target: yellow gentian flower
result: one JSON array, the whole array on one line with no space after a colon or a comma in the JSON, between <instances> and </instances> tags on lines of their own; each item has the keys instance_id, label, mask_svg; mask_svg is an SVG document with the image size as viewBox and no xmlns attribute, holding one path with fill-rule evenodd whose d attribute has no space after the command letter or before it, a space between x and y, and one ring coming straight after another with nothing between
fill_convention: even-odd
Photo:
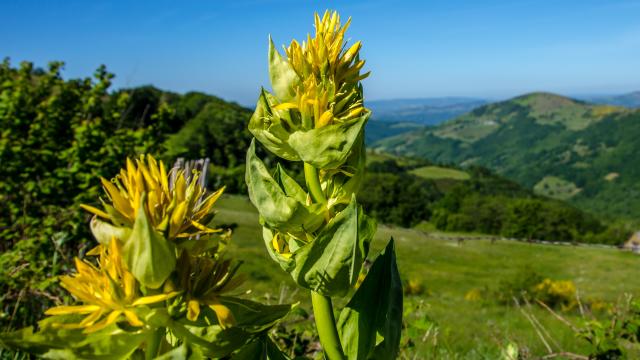
<instances>
[{"instance_id":1,"label":"yellow gentian flower","mask_svg":"<svg viewBox=\"0 0 640 360\"><path fill-rule=\"evenodd\" d=\"M219 324L223 329L235 325L235 319L229 308L220 302L220 296L238 288L244 281L244 276L235 276L240 263L232 266L232 261L228 259L224 260L219 252L216 257L200 256L191 256L184 250L178 260L176 268L178 272L178 286L185 294L187 305L187 318L193 322L199 317L201 305L209 306L216 314Z\"/></svg>"},{"instance_id":2,"label":"yellow gentian flower","mask_svg":"<svg viewBox=\"0 0 640 360\"><path fill-rule=\"evenodd\" d=\"M316 13L315 18L316 33L314 39L308 34L307 41L303 41L301 46L295 39L285 51L288 62L301 80L296 89L296 96L294 100L274 105L274 109L280 111L287 111L291 109L296 109L300 112L302 126L307 129L324 127L335 122L343 122L357 117L366 112L363 103L359 81L367 77L370 73L359 74L366 61L359 59L359 52L362 46L360 40L348 48L344 38L350 23L350 18L342 27L338 13L326 11L322 18Z\"/></svg>"},{"instance_id":3,"label":"yellow gentian flower","mask_svg":"<svg viewBox=\"0 0 640 360\"><path fill-rule=\"evenodd\" d=\"M134 277L124 266L121 255L119 241L115 238L110 241L108 246L100 245L93 249L88 255L95 255L99 254L98 267L77 258L75 259L77 274L70 276L61 276L62 286L84 305L59 306L48 309L44 314L51 315L84 314L88 315L80 322L75 324L58 324L57 326L68 328L83 328L87 333L99 330L121 320L126 320L131 326L140 327L144 325L136 313L136 308L168 299L179 293L175 292L140 297L137 284Z\"/></svg>"},{"instance_id":4,"label":"yellow gentian flower","mask_svg":"<svg viewBox=\"0 0 640 360\"><path fill-rule=\"evenodd\" d=\"M169 179L173 174L167 172L163 161L157 161L150 155L142 156L134 163L131 159L127 159L126 168L121 169L120 173L111 181L101 178L102 184L110 203L103 202L104 211L83 203L82 208L96 215L100 218L111 221L116 226L133 227L140 206L140 202L145 199L144 207L149 221L154 228L169 239L173 239L177 237L189 237L200 234L218 232L222 229L212 229L205 225L213 212L212 207L223 192L224 188L206 196L206 190L198 184L198 174L193 174L189 180L183 170L176 170L175 183L170 185ZM142 195L146 193L146 199Z\"/></svg>"}]
</instances>

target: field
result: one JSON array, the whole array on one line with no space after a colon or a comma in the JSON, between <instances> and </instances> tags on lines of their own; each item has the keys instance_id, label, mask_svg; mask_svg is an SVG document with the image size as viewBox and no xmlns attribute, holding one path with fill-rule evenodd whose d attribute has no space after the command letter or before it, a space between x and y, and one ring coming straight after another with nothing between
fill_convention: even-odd
<instances>
[{"instance_id":1,"label":"field","mask_svg":"<svg viewBox=\"0 0 640 360\"><path fill-rule=\"evenodd\" d=\"M409 172L415 175L419 176L426 179L446 179L463 180L467 180L471 177L467 173L459 170L448 168L441 167L437 166L427 166L425 167L417 168Z\"/></svg>"},{"instance_id":2,"label":"field","mask_svg":"<svg viewBox=\"0 0 640 360\"><path fill-rule=\"evenodd\" d=\"M562 200L567 200L576 195L582 190L577 188L575 184L572 182L567 181L555 176L546 176L539 182L534 186L534 192L541 195L550 197Z\"/></svg>"},{"instance_id":3,"label":"field","mask_svg":"<svg viewBox=\"0 0 640 360\"><path fill-rule=\"evenodd\" d=\"M556 280L573 280L583 301L596 300L614 303L626 293L640 296L640 278L636 274L640 259L637 255L611 248L544 245L507 241L472 240L459 243L455 241L429 237L426 233L417 230L379 226L378 233L373 245L373 253L377 253L391 236L397 241L398 261L403 280L418 282L425 288L424 294L405 297L405 320L407 324L403 340L406 358L425 359L438 355L445 358L497 358L506 344L511 341L528 348L532 355L543 355L546 351L533 328L517 307L502 305L490 298L481 298L474 301L464 299L471 290L496 289L502 281L510 280L528 266L543 276ZM294 286L285 274L268 256L263 244L257 214L246 197L228 196L220 200L216 222L220 224L236 224L231 253L246 262L241 269L250 276L253 297L268 297L272 301L300 301L303 308L310 309L308 295L301 291L293 292ZM579 352L588 345L577 338L573 332L541 308L533 308L533 313L563 350ZM577 325L581 319L577 312L562 314Z\"/></svg>"}]
</instances>

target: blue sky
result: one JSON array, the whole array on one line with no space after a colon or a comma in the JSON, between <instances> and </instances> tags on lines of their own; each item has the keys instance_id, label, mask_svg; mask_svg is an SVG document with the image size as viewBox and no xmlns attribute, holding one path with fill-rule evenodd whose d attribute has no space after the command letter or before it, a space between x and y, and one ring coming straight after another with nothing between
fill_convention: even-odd
<instances>
[{"instance_id":1,"label":"blue sky","mask_svg":"<svg viewBox=\"0 0 640 360\"><path fill-rule=\"evenodd\" d=\"M103 62L116 76L115 87L149 84L175 91L199 90L245 104L254 104L260 86L268 86L266 58L268 34L272 34L277 45L287 43L294 37L300 39L313 30L312 12L329 8L339 10L344 17L353 16L350 38L364 41L362 53L373 76L364 81L367 99L461 96L500 98L541 90L573 95L617 93L640 90L640 0L608 1L545 1L460 1L297 1L293 0L179 1L28 0L14 1L4 0L0 6L0 57L10 56L13 63L27 59L42 67L50 60L66 61L65 77L87 76Z\"/></svg>"}]
</instances>

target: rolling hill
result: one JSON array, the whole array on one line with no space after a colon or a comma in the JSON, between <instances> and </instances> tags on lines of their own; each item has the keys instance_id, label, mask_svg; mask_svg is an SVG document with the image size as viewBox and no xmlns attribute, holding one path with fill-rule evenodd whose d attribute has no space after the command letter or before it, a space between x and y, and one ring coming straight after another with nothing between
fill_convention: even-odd
<instances>
[{"instance_id":1,"label":"rolling hill","mask_svg":"<svg viewBox=\"0 0 640 360\"><path fill-rule=\"evenodd\" d=\"M583 100L595 103L601 104L605 104L621 106L629 108L640 108L640 91L636 91L629 93L620 95L604 96L598 96L584 97Z\"/></svg>"},{"instance_id":2,"label":"rolling hill","mask_svg":"<svg viewBox=\"0 0 640 360\"><path fill-rule=\"evenodd\" d=\"M637 165L637 157L640 152L640 111L609 105L598 105L547 93L532 93L501 102L485 105L436 127L431 127L381 140L372 145L375 149L398 154L427 158L435 162L485 166L534 190L540 194L566 200L581 208L597 214L625 218L640 218L640 169Z\"/></svg>"}]
</instances>

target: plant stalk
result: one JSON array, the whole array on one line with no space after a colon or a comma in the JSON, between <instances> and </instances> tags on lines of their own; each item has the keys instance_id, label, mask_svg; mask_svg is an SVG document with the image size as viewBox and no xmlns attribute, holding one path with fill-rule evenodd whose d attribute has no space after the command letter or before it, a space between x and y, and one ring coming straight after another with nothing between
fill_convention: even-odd
<instances>
[{"instance_id":1,"label":"plant stalk","mask_svg":"<svg viewBox=\"0 0 640 360\"><path fill-rule=\"evenodd\" d=\"M320 294L311 290L311 296L316 326L326 358L330 360L346 360L341 344L336 325L331 298ZM304 171L307 187L314 202L325 204L327 200L322 190L317 169L310 164L304 162Z\"/></svg>"},{"instance_id":2,"label":"plant stalk","mask_svg":"<svg viewBox=\"0 0 640 360\"><path fill-rule=\"evenodd\" d=\"M317 169L312 165L305 162L304 165L304 172L306 184L312 198L315 203L324 203L328 202L323 192L320 184L319 175Z\"/></svg>"}]
</instances>

